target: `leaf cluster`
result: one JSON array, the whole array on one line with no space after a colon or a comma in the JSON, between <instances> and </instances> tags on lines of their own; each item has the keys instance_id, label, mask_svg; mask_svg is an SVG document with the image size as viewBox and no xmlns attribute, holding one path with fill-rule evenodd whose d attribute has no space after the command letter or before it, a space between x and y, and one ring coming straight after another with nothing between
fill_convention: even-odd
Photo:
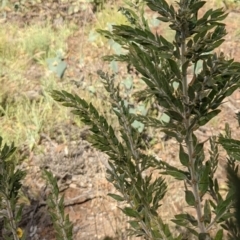
<instances>
[{"instance_id":1,"label":"leaf cluster","mask_svg":"<svg viewBox=\"0 0 240 240\"><path fill-rule=\"evenodd\" d=\"M119 86L115 87L113 76L109 76L100 71L99 73L102 78L105 88L110 93L112 107L114 112L118 118L121 127L120 132L120 139L111 126L107 122L104 116L100 115L93 105L88 103L77 95L73 95L64 91L54 91L52 95L54 99L60 102L65 106L71 107L73 113L80 117L85 124L90 125L92 134L88 140L98 149L106 153L109 157L109 164L110 168L107 171L107 178L121 194L121 196L117 194L110 194L110 196L119 201L124 201L129 205L121 210L128 216L135 218L129 222L131 227L130 233L139 236L144 236L150 239L160 238L167 239L174 239L167 225L163 224L162 219L158 216L157 211L160 206L159 201L164 197L166 190L166 182L160 177L153 179L152 175L146 176L145 171L151 166L152 158L140 151L138 147L141 140L141 134L131 125L135 120L129 112L129 106L125 105L124 100L121 99L119 92Z\"/></svg>"},{"instance_id":2,"label":"leaf cluster","mask_svg":"<svg viewBox=\"0 0 240 240\"><path fill-rule=\"evenodd\" d=\"M17 167L14 154L16 149L13 143L11 145L3 144L3 140L0 136L0 208L2 209L1 214L3 218L4 224L4 228L3 233L4 239L15 240L22 239L26 239L27 236L19 226L21 223L24 204L18 204L19 197L19 193L22 186L22 180L26 177L26 172ZM59 190L56 179L51 172L44 170L44 177L48 182L52 189L52 193L48 197L47 201L51 216L53 221L57 239L66 240L72 240L72 234L73 224L70 222L69 217L64 215L64 195L60 198L59 194Z\"/></svg>"},{"instance_id":3,"label":"leaf cluster","mask_svg":"<svg viewBox=\"0 0 240 240\"><path fill-rule=\"evenodd\" d=\"M135 116L136 120L141 121L147 126L161 128L166 134L175 138L180 144L179 159L181 163L188 171L184 171L160 162L154 166L162 170L161 174L166 174L185 181L185 200L188 205L197 208L196 201L202 200L206 193L211 195L212 200L206 200L204 204L202 219L207 230L216 222L222 222L233 215L228 211L232 205L232 197L231 193L224 200L219 192L218 180L214 176L218 163L218 150L214 139L210 140L211 146L210 159L206 162L203 149L204 143L199 142L193 132L219 114L220 110L218 108L226 97L230 96L239 86L240 72L240 64L226 58L222 52L219 56L211 51L221 45L226 34L225 24L221 23L227 16L222 9L208 10L202 17L198 19L198 11L204 5L206 1L181 1L177 3L179 7L178 11L164 0L163 1L145 0L147 6L153 11L159 12L159 21L169 22L169 27L176 32L172 43L160 35L152 33L146 21L144 26L135 23L140 19L130 11L128 13L131 25L113 26L113 32L99 30L101 34L121 44L128 52L124 55L115 55L104 57L105 61L116 60L131 63L142 76L142 80L146 83L147 89L138 93L150 96L155 96L157 103L165 109L165 113L171 118L168 124L150 116ZM199 226L199 220L188 214L179 214L174 221L178 225L186 227L191 233L204 239L206 234L198 234L193 227ZM192 179L196 179L199 199L197 199L196 192L189 190L188 186L193 186ZM190 79L187 75L188 70L192 65L194 70L193 74ZM222 229L216 234L216 239L222 239ZM197 65L200 61L202 65L200 72L196 72ZM187 143L187 153L184 147ZM215 214L214 219L211 212Z\"/></svg>"},{"instance_id":4,"label":"leaf cluster","mask_svg":"<svg viewBox=\"0 0 240 240\"><path fill-rule=\"evenodd\" d=\"M198 10L206 3L203 1L190 1L184 5L179 3L179 10L177 13L174 8L164 1L145 1L150 9L157 12L162 15L159 20L169 22L172 29L176 31L175 37L175 41L172 43L160 35L152 33L146 21L145 27L134 24L130 25L113 26L112 32L101 30L98 31L105 36L121 44L128 52L123 55L113 55L103 58L106 60L114 60L127 62L132 64L141 75L148 88L140 94L154 95L159 105L167 109L166 114L170 116L171 122L165 126L166 131L178 139L177 140L181 142L186 134L186 130L184 126L184 108L187 108L191 129L196 130L199 126L203 126L220 112L218 108L226 97L231 95L239 86L240 70L240 63L237 63L232 60L226 60L223 52L218 56L211 51L220 45L224 41L223 37L226 35L225 24L218 22L225 19L227 15L220 9L214 10L210 9L204 14L202 18L197 19ZM200 61L202 64L202 69L198 74L194 73L191 79L187 79L190 83L188 87L187 94L190 100L186 102L182 88L182 78L186 76L187 69L191 66L195 69ZM181 36L182 32L186 40L184 52L185 61L179 66L182 58L180 45L182 41ZM128 14L136 21L140 20L130 10ZM174 87L174 82L179 84L177 91ZM150 119L146 119L146 123Z\"/></svg>"},{"instance_id":5,"label":"leaf cluster","mask_svg":"<svg viewBox=\"0 0 240 240\"><path fill-rule=\"evenodd\" d=\"M9 145L1 143L3 140L0 136L0 205L1 209L6 209L1 214L3 218L4 222L5 231L4 235L5 239L11 239L18 240L19 238L17 233L17 229L22 217L22 213L23 205L17 206L17 202L19 198L19 191L22 185L21 181L22 181L26 174L26 172L22 170L16 168L16 165L14 159L14 153L16 149L14 144Z\"/></svg>"},{"instance_id":6,"label":"leaf cluster","mask_svg":"<svg viewBox=\"0 0 240 240\"><path fill-rule=\"evenodd\" d=\"M145 0L137 4L129 4L129 8L124 7L120 9L129 21L129 25L114 25L112 31L100 30L98 32L121 45L125 50L124 54L116 54L104 57L106 61L121 61L132 65L140 75L146 86L145 90L141 90L136 94L146 99L154 98L158 106L164 109L164 114L169 117L170 121L164 121L148 114L142 115L131 112L129 104L121 98L119 85L115 84L114 77L99 71L98 73L101 78L106 90L109 94L113 112L117 116L120 127L119 135L94 106L78 96L64 91L55 91L51 94L55 100L70 108L75 115L79 116L83 123L90 126L92 134L88 140L98 149L106 153L109 157L109 166L107 179L113 184L120 194L110 194L115 200L124 202L128 205L121 210L132 219L129 221L131 228L129 233L139 236L143 236L147 239L182 239L182 233L174 237L169 228L158 215L158 209L167 189L167 185L161 175L169 175L184 183L184 194L187 205L197 211L195 215L186 212L178 214L172 220L175 224L186 229L194 238L208 240L212 239L219 240L223 239L223 229L229 230L229 237L238 236L237 228L230 228L237 220L232 209L235 203L234 197L238 193L237 188L230 188L226 196L222 196L216 174L219 156L218 144L222 144L229 154L227 162L229 173L238 171L234 160L239 158L238 147L239 141L221 136L209 138L202 143L196 136L195 131L206 124L220 113L220 106L226 97L230 96L240 85L240 63L227 59L223 53L218 54L211 52L223 43L226 33L225 24L221 22L228 16L222 9L208 9L201 18L197 15L206 2L199 0L181 0L177 3L177 7L169 4L164 0ZM179 145L179 160L181 167L176 167L145 153L141 148L141 133L134 128L135 121L162 131L169 136L175 138ZM174 41L170 42L161 35L152 32L142 10L144 2L152 11L159 13L158 20L169 23L170 28L175 31ZM154 179L152 175L146 175L146 171L151 167L159 171L160 176ZM211 237L209 232L216 224L223 227L216 230L215 237ZM209 157L205 157L204 147L206 142L210 142ZM238 179L234 176L229 180L237 185ZM226 133L231 132L226 127ZM198 69L200 63L202 68ZM192 69L192 74L188 73Z\"/></svg>"},{"instance_id":7,"label":"leaf cluster","mask_svg":"<svg viewBox=\"0 0 240 240\"><path fill-rule=\"evenodd\" d=\"M65 215L64 210L64 195L60 196L59 189L56 177L54 177L52 172L45 170L44 169L43 176L46 180L51 190L51 192L48 197L47 199L47 203L54 227L55 232L56 234L56 238L59 240L72 240L73 238L73 225L70 221L69 218L69 214Z\"/></svg>"}]
</instances>

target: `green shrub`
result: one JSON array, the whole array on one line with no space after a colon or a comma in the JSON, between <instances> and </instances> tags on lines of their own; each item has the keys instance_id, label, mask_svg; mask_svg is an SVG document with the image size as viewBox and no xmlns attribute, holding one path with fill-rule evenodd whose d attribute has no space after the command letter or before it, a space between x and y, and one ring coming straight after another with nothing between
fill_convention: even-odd
<instances>
[{"instance_id":1,"label":"green shrub","mask_svg":"<svg viewBox=\"0 0 240 240\"><path fill-rule=\"evenodd\" d=\"M129 8L120 8L128 20L130 25L114 25L112 31L98 30L104 36L115 41L127 50L126 54L117 54L104 57L108 61L121 61L132 65L141 75L141 79L146 83L146 88L137 93L145 102L153 98L156 104L164 109L164 113L169 119L158 118L151 115L141 115L131 111L131 104L122 98L119 85L116 84L114 75L98 72L109 95L113 111L118 118L120 126L120 136L94 106L78 96L64 91L53 91L52 95L55 100L61 102L64 106L71 107L73 113L79 116L83 123L90 125L92 134L89 139L94 147L108 154L110 167L107 171L107 179L118 189L119 195L113 194L108 194L118 201L123 201L127 204L121 211L131 218L129 234L143 237L147 239L193 239L206 240L211 239L218 240L225 239L224 230L226 230L229 239L239 239L239 232L235 213L232 209L236 206L237 188L229 187L227 194L223 196L219 189L219 181L216 176L219 155L218 146L225 138L229 138L230 130L226 126L226 136L214 136L203 142L196 136L195 131L206 124L220 113L220 106L225 98L229 96L239 87L240 79L240 63L225 58L224 53L217 55L212 51L222 44L226 35L225 24L221 23L227 16L222 9L210 9L199 19L198 12L206 2L198 0L181 0L177 2L177 9L163 0L143 0L145 2L129 3ZM141 149L142 133L135 126L136 121L144 126L159 129L169 136L175 138L179 145L179 161L181 168L169 164L165 161L147 153ZM175 234L159 215L161 208L161 202L167 190L167 184L163 175L168 175L184 183L185 188L182 193L185 197L186 203L189 207L185 212L180 212L172 220L176 225L186 229L187 236L180 232ZM145 4L153 11L159 14L158 20L168 23L170 28L175 31L174 41L170 42L162 36L151 32L148 22L144 16ZM233 174L229 174L225 181L237 183L237 158L231 156L225 161L229 173L235 173L235 179ZM146 169L153 168L160 173L157 177L145 174ZM204 153L208 141L210 144L210 156L206 157ZM195 214L189 213L191 208L195 210ZM191 76L187 71L192 70Z\"/></svg>"},{"instance_id":2,"label":"green shrub","mask_svg":"<svg viewBox=\"0 0 240 240\"><path fill-rule=\"evenodd\" d=\"M0 207L1 211L0 216L3 217L4 223L4 227L5 231L2 232L4 239L10 239L19 240L22 236L23 231L18 225L21 221L23 205L17 206L17 202L19 198L19 191L22 185L21 180L25 177L26 173L25 171L16 168L16 162L13 156L16 149L14 144L9 145L5 144L2 144L3 139L0 136Z\"/></svg>"},{"instance_id":3,"label":"green shrub","mask_svg":"<svg viewBox=\"0 0 240 240\"><path fill-rule=\"evenodd\" d=\"M0 229L3 237L7 240L13 240L26 239L28 234L20 227L22 218L22 211L25 204L19 204L18 199L19 201L20 196L19 192L22 186L22 182L26 175L26 171L19 169L18 163L15 158L14 151L15 153L16 148L13 143L11 145L3 144L3 140L0 136L0 213L1 221L3 218L4 224L3 229ZM73 226L69 219L69 215L64 215L64 196L60 197L59 190L56 177L49 171L44 170L43 175L47 182L48 186L50 189L50 193L47 200L47 204L49 209L49 212L52 218L53 224L56 234L57 239L62 240L71 240L73 233Z\"/></svg>"}]
</instances>

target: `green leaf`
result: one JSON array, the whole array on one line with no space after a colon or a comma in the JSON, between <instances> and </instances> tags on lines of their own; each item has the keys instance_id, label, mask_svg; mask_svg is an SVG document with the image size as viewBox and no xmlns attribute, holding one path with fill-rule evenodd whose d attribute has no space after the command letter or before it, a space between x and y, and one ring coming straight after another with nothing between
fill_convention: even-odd
<instances>
[{"instance_id":1,"label":"green leaf","mask_svg":"<svg viewBox=\"0 0 240 240\"><path fill-rule=\"evenodd\" d=\"M231 218L236 217L236 214L228 212L226 213L224 213L218 221L218 223L221 223L226 221L230 219Z\"/></svg>"},{"instance_id":2,"label":"green leaf","mask_svg":"<svg viewBox=\"0 0 240 240\"><path fill-rule=\"evenodd\" d=\"M236 224L238 231L240 228L240 190L240 178L238 172L238 166L236 169L235 166L230 166L233 164L229 162L227 166L227 178L229 182L229 187L231 191L232 189L233 194L231 194L234 202L234 211L231 212L234 212L234 217L236 221L235 226Z\"/></svg>"},{"instance_id":3,"label":"green leaf","mask_svg":"<svg viewBox=\"0 0 240 240\"><path fill-rule=\"evenodd\" d=\"M203 151L204 142L200 143L199 142L195 148L195 154L198 155Z\"/></svg>"},{"instance_id":4,"label":"green leaf","mask_svg":"<svg viewBox=\"0 0 240 240\"><path fill-rule=\"evenodd\" d=\"M182 72L186 72L189 66L190 61L188 60L186 61L185 62L182 66Z\"/></svg>"},{"instance_id":5,"label":"green leaf","mask_svg":"<svg viewBox=\"0 0 240 240\"><path fill-rule=\"evenodd\" d=\"M168 59L168 61L170 65L171 69L174 73L178 79L181 79L181 75L178 64L173 60L172 59Z\"/></svg>"},{"instance_id":6,"label":"green leaf","mask_svg":"<svg viewBox=\"0 0 240 240\"><path fill-rule=\"evenodd\" d=\"M181 220L187 223L191 223L194 227L198 226L198 222L195 218L195 217L187 213L188 214L183 213L185 214L181 214L175 215L175 217L176 219Z\"/></svg>"},{"instance_id":7,"label":"green leaf","mask_svg":"<svg viewBox=\"0 0 240 240\"><path fill-rule=\"evenodd\" d=\"M114 194L108 193L107 195L118 201L124 201L124 198L123 197L116 194Z\"/></svg>"},{"instance_id":8,"label":"green leaf","mask_svg":"<svg viewBox=\"0 0 240 240\"><path fill-rule=\"evenodd\" d=\"M196 12L205 5L206 1L199 1L201 2L197 2L190 6L190 9L194 11L195 12Z\"/></svg>"},{"instance_id":9,"label":"green leaf","mask_svg":"<svg viewBox=\"0 0 240 240\"><path fill-rule=\"evenodd\" d=\"M226 97L231 96L235 90L236 90L240 87L237 85L235 85L231 87L224 93L225 98Z\"/></svg>"},{"instance_id":10,"label":"green leaf","mask_svg":"<svg viewBox=\"0 0 240 240\"><path fill-rule=\"evenodd\" d=\"M181 123L183 119L183 118L182 114L176 111L170 110L166 111L165 114L169 116L171 120L172 119L175 120Z\"/></svg>"},{"instance_id":11,"label":"green leaf","mask_svg":"<svg viewBox=\"0 0 240 240\"><path fill-rule=\"evenodd\" d=\"M22 204L21 204L19 209L18 209L17 213L15 217L16 222L20 222L22 218L22 213L24 205Z\"/></svg>"},{"instance_id":12,"label":"green leaf","mask_svg":"<svg viewBox=\"0 0 240 240\"><path fill-rule=\"evenodd\" d=\"M165 129L163 129L162 132L163 132L168 136L175 138L180 144L183 140L184 139L180 138L179 134L176 133L176 132Z\"/></svg>"},{"instance_id":13,"label":"green leaf","mask_svg":"<svg viewBox=\"0 0 240 240\"><path fill-rule=\"evenodd\" d=\"M217 41L214 43L209 45L206 50L207 51L209 52L220 46L220 45L226 40L222 39L218 41Z\"/></svg>"},{"instance_id":14,"label":"green leaf","mask_svg":"<svg viewBox=\"0 0 240 240\"><path fill-rule=\"evenodd\" d=\"M165 17L169 15L167 14L172 11L171 10L168 4L165 0L160 0L162 1L147 1L147 4L149 8L153 11L157 11L160 15L165 16Z\"/></svg>"},{"instance_id":15,"label":"green leaf","mask_svg":"<svg viewBox=\"0 0 240 240\"><path fill-rule=\"evenodd\" d=\"M172 219L171 221L180 226L186 227L188 223L185 219Z\"/></svg>"},{"instance_id":16,"label":"green leaf","mask_svg":"<svg viewBox=\"0 0 240 240\"><path fill-rule=\"evenodd\" d=\"M233 139L225 138L222 136L219 137L219 142L227 152L229 156L230 156L237 160L238 161L240 161L240 141L238 140Z\"/></svg>"},{"instance_id":17,"label":"green leaf","mask_svg":"<svg viewBox=\"0 0 240 240\"><path fill-rule=\"evenodd\" d=\"M202 171L202 174L200 178L199 185L200 196L203 197L206 192L208 191L209 183L210 166L209 162L206 162L204 167Z\"/></svg>"},{"instance_id":18,"label":"green leaf","mask_svg":"<svg viewBox=\"0 0 240 240\"><path fill-rule=\"evenodd\" d=\"M186 190L185 193L185 199L188 205L191 206L195 206L195 199L194 195L192 191Z\"/></svg>"},{"instance_id":19,"label":"green leaf","mask_svg":"<svg viewBox=\"0 0 240 240\"><path fill-rule=\"evenodd\" d=\"M125 207L124 209L121 209L125 215L129 216L130 217L139 218L140 216L138 212L129 207Z\"/></svg>"},{"instance_id":20,"label":"green leaf","mask_svg":"<svg viewBox=\"0 0 240 240\"><path fill-rule=\"evenodd\" d=\"M219 187L218 180L216 178L214 181L214 188L216 193L219 193Z\"/></svg>"},{"instance_id":21,"label":"green leaf","mask_svg":"<svg viewBox=\"0 0 240 240\"><path fill-rule=\"evenodd\" d=\"M206 200L204 206L204 222L206 223L210 223L211 221L211 209L210 204L208 200Z\"/></svg>"},{"instance_id":22,"label":"green leaf","mask_svg":"<svg viewBox=\"0 0 240 240\"><path fill-rule=\"evenodd\" d=\"M232 196L229 196L229 197L222 201L218 204L215 210L216 214L216 217L219 219L229 210L233 203L233 199Z\"/></svg>"},{"instance_id":23,"label":"green leaf","mask_svg":"<svg viewBox=\"0 0 240 240\"><path fill-rule=\"evenodd\" d=\"M198 232L195 230L189 227L186 227L187 230L192 234L196 236L198 236ZM181 237L181 239L182 239L182 238Z\"/></svg>"},{"instance_id":24,"label":"green leaf","mask_svg":"<svg viewBox=\"0 0 240 240\"><path fill-rule=\"evenodd\" d=\"M164 46L168 46L170 50L171 48L173 50L174 49L174 45L163 37L164 36L160 35L159 38L162 43Z\"/></svg>"},{"instance_id":25,"label":"green leaf","mask_svg":"<svg viewBox=\"0 0 240 240\"><path fill-rule=\"evenodd\" d=\"M128 221L128 222L131 226L133 228L138 230L141 229L140 225L138 221Z\"/></svg>"},{"instance_id":26,"label":"green leaf","mask_svg":"<svg viewBox=\"0 0 240 240\"><path fill-rule=\"evenodd\" d=\"M183 148L182 144L180 144L179 158L182 164L183 165L187 167L189 166L189 157L187 153L186 154Z\"/></svg>"},{"instance_id":27,"label":"green leaf","mask_svg":"<svg viewBox=\"0 0 240 240\"><path fill-rule=\"evenodd\" d=\"M59 206L63 206L64 208L64 195L62 195L58 203ZM58 196L58 195L57 194L57 196Z\"/></svg>"},{"instance_id":28,"label":"green leaf","mask_svg":"<svg viewBox=\"0 0 240 240\"><path fill-rule=\"evenodd\" d=\"M195 227L197 227L198 226L198 222L195 217L189 214L186 214L186 219Z\"/></svg>"},{"instance_id":29,"label":"green leaf","mask_svg":"<svg viewBox=\"0 0 240 240\"><path fill-rule=\"evenodd\" d=\"M157 19L163 22L169 22L170 21L169 18L165 17L157 17Z\"/></svg>"},{"instance_id":30,"label":"green leaf","mask_svg":"<svg viewBox=\"0 0 240 240\"><path fill-rule=\"evenodd\" d=\"M208 233L200 233L198 237L198 240L203 240L210 239L210 237Z\"/></svg>"},{"instance_id":31,"label":"green leaf","mask_svg":"<svg viewBox=\"0 0 240 240\"><path fill-rule=\"evenodd\" d=\"M220 109L215 109L217 110L214 110L208 113L204 116L199 119L199 126L203 126L213 118L218 115L221 111Z\"/></svg>"},{"instance_id":32,"label":"green leaf","mask_svg":"<svg viewBox=\"0 0 240 240\"><path fill-rule=\"evenodd\" d=\"M211 19L217 18L225 13L221 10L223 9L217 9L213 11L211 15L210 14Z\"/></svg>"},{"instance_id":33,"label":"green leaf","mask_svg":"<svg viewBox=\"0 0 240 240\"><path fill-rule=\"evenodd\" d=\"M186 174L185 175L182 171L178 170L180 171L172 170L166 170L166 172L161 172L161 173L166 175L167 174L171 175L172 176L178 180L186 180L188 178Z\"/></svg>"},{"instance_id":34,"label":"green leaf","mask_svg":"<svg viewBox=\"0 0 240 240\"><path fill-rule=\"evenodd\" d=\"M195 88L194 90L193 86L189 86L188 89L188 94L191 101L194 100L195 96Z\"/></svg>"},{"instance_id":35,"label":"green leaf","mask_svg":"<svg viewBox=\"0 0 240 240\"><path fill-rule=\"evenodd\" d=\"M218 231L214 239L215 240L223 240L223 229L222 229L218 230Z\"/></svg>"}]
</instances>

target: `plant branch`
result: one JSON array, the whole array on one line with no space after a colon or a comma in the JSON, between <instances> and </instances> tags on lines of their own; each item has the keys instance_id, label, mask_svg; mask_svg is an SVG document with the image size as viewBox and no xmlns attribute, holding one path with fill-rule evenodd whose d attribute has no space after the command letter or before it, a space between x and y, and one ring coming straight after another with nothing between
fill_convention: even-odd
<instances>
[{"instance_id":1,"label":"plant branch","mask_svg":"<svg viewBox=\"0 0 240 240\"><path fill-rule=\"evenodd\" d=\"M13 235L14 240L19 240L18 236L17 235L17 231L16 233L17 228L16 224L14 220L14 215L12 210L10 201L7 199L6 198L7 211L9 223L11 227L11 231Z\"/></svg>"},{"instance_id":2,"label":"plant branch","mask_svg":"<svg viewBox=\"0 0 240 240\"><path fill-rule=\"evenodd\" d=\"M189 168L191 176L191 183L193 192L195 199L195 209L196 207L198 225L200 229L201 233L207 233L207 231L203 221L203 216L201 206L201 201L199 193L198 180L198 179L195 168L195 159L194 154L193 135L193 131L191 128L190 130L191 122L189 110L188 84L187 79L187 68L185 68L182 72L183 99L185 104L184 119L184 123L186 131L186 139L185 139L187 147L189 159ZM182 30L181 39L181 62L182 66L185 64L186 60L185 54L186 48L186 38L185 34L186 30L183 26Z\"/></svg>"},{"instance_id":3,"label":"plant branch","mask_svg":"<svg viewBox=\"0 0 240 240\"><path fill-rule=\"evenodd\" d=\"M226 208L226 210L220 215L215 217L212 221L207 227L206 230L209 231L216 222L223 216L224 216L224 215L228 210L229 212L229 208L233 205L232 204L231 202Z\"/></svg>"}]
</instances>

